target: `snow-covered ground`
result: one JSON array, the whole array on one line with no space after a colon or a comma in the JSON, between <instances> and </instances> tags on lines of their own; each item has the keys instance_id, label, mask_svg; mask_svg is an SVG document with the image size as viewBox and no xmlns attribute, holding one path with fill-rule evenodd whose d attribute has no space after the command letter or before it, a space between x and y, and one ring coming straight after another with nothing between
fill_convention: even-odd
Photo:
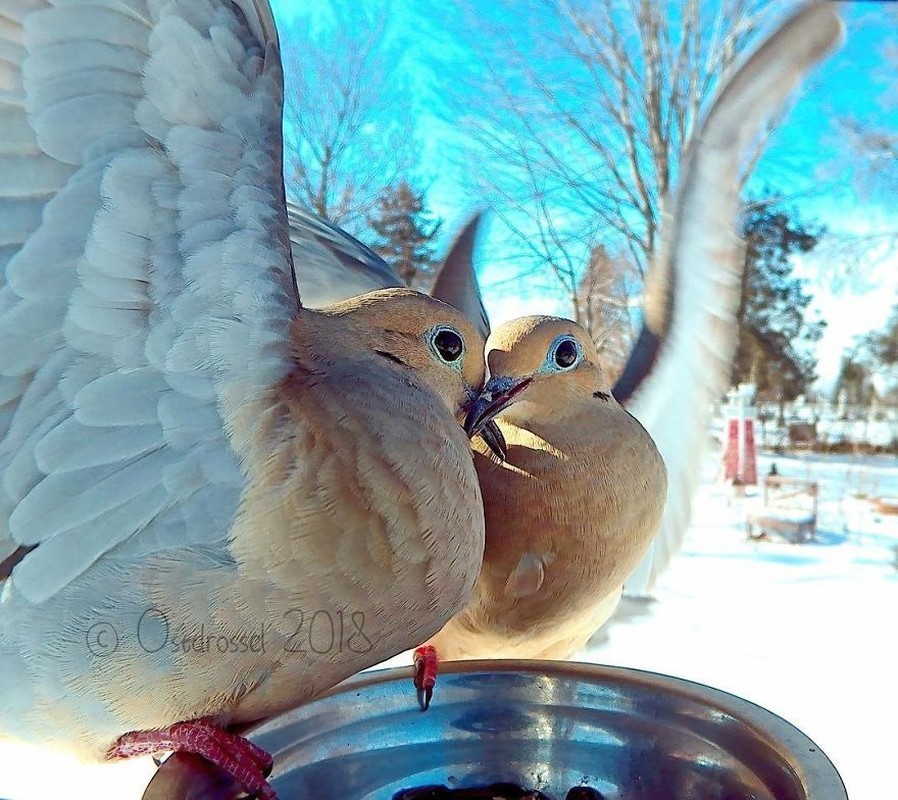
<instances>
[{"instance_id":1,"label":"snow-covered ground","mask_svg":"<svg viewBox=\"0 0 898 800\"><path fill-rule=\"evenodd\" d=\"M898 516L878 515L867 497L898 497L898 460L887 457L808 457L762 457L758 474L765 475L772 459L783 476L818 480L820 486L818 542L800 545L747 541L744 522L746 513L759 497L733 498L728 490L714 482L715 463L709 460L706 478L695 504L694 522L680 555L663 577L653 602L625 601L616 620L579 656L583 660L642 668L695 680L740 695L776 712L803 730L827 753L843 776L851 800L875 800L895 796L895 726L898 721L898 575L893 547L898 545ZM0 799L37 800L88 793L96 800L138 800L153 770L151 762L85 768L63 759L4 744L0 746Z\"/></svg>"},{"instance_id":2,"label":"snow-covered ground","mask_svg":"<svg viewBox=\"0 0 898 800\"><path fill-rule=\"evenodd\" d=\"M898 497L898 462L893 458L808 457L774 457L780 475L819 481L818 543L798 544L747 541L744 523L746 509L760 498L735 500L725 488L706 481L697 498L693 520L684 548L660 581L654 602L625 601L616 620L593 639L582 660L647 669L691 679L737 694L770 709L799 727L825 751L842 775L851 800L875 800L896 795L895 754L898 713L898 575L893 547L898 544L898 517L874 514L870 501L851 496L855 493ZM766 474L771 459L762 457L758 474Z\"/></svg>"}]
</instances>

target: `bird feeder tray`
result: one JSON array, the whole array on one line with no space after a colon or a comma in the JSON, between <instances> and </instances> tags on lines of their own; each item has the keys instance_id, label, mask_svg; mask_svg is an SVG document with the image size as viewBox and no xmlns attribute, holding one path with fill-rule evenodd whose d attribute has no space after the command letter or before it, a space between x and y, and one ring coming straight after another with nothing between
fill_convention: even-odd
<instances>
[{"instance_id":1,"label":"bird feeder tray","mask_svg":"<svg viewBox=\"0 0 898 800\"><path fill-rule=\"evenodd\" d=\"M443 662L432 706L424 713L417 705L409 668L364 672L312 702L258 726L247 735L274 755L275 765L271 780L280 800L390 800L403 789L434 784L452 788L482 786L497 782L514 783L562 800L572 786L591 786L604 797L625 800L657 798L724 798L736 800L848 800L837 770L814 742L787 721L746 700L697 683L650 672L573 662L504 661ZM144 800L233 800L241 794L228 780L193 757L178 755L163 763L144 795Z\"/></svg>"}]
</instances>

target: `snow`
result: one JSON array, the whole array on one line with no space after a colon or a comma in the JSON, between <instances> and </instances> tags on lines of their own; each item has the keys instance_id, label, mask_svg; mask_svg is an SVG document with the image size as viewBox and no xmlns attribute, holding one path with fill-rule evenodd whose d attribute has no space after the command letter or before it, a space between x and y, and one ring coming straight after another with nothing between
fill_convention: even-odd
<instances>
[{"instance_id":1,"label":"snow","mask_svg":"<svg viewBox=\"0 0 898 800\"><path fill-rule=\"evenodd\" d=\"M813 521L814 513L797 510L780 509L763 507L756 512L749 515L751 519L761 523L768 520L795 523L803 523Z\"/></svg>"},{"instance_id":2,"label":"snow","mask_svg":"<svg viewBox=\"0 0 898 800\"><path fill-rule=\"evenodd\" d=\"M812 738L839 769L851 800L877 800L893 791L894 726L898 713L898 658L895 636L898 607L898 571L895 567L898 518L875 514L869 500L854 494L897 493L898 461L892 458L857 459L811 456L761 458L758 473L764 475L773 459L781 476L819 481L818 542L802 544L747 541L744 515L760 498L736 499L723 487L706 481L698 494L692 525L683 549L659 582L653 602L625 600L612 624L594 638L580 660L652 670L701 682L746 698L782 716Z\"/></svg>"},{"instance_id":3,"label":"snow","mask_svg":"<svg viewBox=\"0 0 898 800\"><path fill-rule=\"evenodd\" d=\"M704 683L739 695L783 716L813 739L832 760L843 777L851 800L878 800L893 791L894 726L898 713L898 658L895 637L898 608L898 570L895 565L898 542L898 517L875 512L873 497L898 497L898 459L888 457L762 456L758 474L765 474L774 460L781 476L818 481L820 492L816 543L750 542L745 533L745 515L760 504L760 492L739 499L715 481L719 460L709 459L684 548L661 579L653 601L625 600L611 625L597 634L578 660L647 669ZM64 757L0 742L0 799L39 800L88 792L97 800L138 800L154 769L151 761L84 767ZM390 665L409 664L405 654L389 661Z\"/></svg>"}]
</instances>

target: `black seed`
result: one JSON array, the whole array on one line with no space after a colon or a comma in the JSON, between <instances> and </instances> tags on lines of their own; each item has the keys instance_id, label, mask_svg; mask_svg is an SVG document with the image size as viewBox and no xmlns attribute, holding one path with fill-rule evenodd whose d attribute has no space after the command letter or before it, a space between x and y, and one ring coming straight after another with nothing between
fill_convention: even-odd
<instances>
[{"instance_id":1,"label":"black seed","mask_svg":"<svg viewBox=\"0 0 898 800\"><path fill-rule=\"evenodd\" d=\"M553 800L549 796L540 791L533 789L529 790L510 782L496 782L488 785L450 789L443 785L430 785L405 789L395 794L392 800ZM586 786L573 786L565 796L565 800L606 800L605 796L596 789Z\"/></svg>"},{"instance_id":2,"label":"black seed","mask_svg":"<svg viewBox=\"0 0 898 800\"><path fill-rule=\"evenodd\" d=\"M486 788L498 793L503 793L509 797L517 800L526 794L527 790L511 782L500 782L492 784Z\"/></svg>"},{"instance_id":3,"label":"black seed","mask_svg":"<svg viewBox=\"0 0 898 800\"><path fill-rule=\"evenodd\" d=\"M527 791L512 783L495 783L488 786L459 788L452 791L448 796L455 800L521 800Z\"/></svg>"},{"instance_id":4,"label":"black seed","mask_svg":"<svg viewBox=\"0 0 898 800\"><path fill-rule=\"evenodd\" d=\"M501 461L505 461L507 457L507 444L501 431L498 426L494 421L490 421L483 429L480 433L481 438L488 446L494 455Z\"/></svg>"},{"instance_id":5,"label":"black seed","mask_svg":"<svg viewBox=\"0 0 898 800\"><path fill-rule=\"evenodd\" d=\"M604 794L593 788L586 786L575 786L570 789L565 797L565 800L605 800Z\"/></svg>"}]
</instances>

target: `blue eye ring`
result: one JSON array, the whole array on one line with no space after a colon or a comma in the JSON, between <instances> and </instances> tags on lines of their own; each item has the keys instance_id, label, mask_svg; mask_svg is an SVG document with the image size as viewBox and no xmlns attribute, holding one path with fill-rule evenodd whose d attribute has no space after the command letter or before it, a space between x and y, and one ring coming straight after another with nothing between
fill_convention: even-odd
<instances>
[{"instance_id":1,"label":"blue eye ring","mask_svg":"<svg viewBox=\"0 0 898 800\"><path fill-rule=\"evenodd\" d=\"M574 368L579 364L583 357L582 347L575 337L568 335L560 335L550 346L547 356L547 365L550 369L558 371L568 371Z\"/></svg>"},{"instance_id":2,"label":"blue eye ring","mask_svg":"<svg viewBox=\"0 0 898 800\"><path fill-rule=\"evenodd\" d=\"M436 326L428 332L428 339L431 349L440 361L452 367L459 367L463 359L466 349L464 337L458 330L450 326Z\"/></svg>"}]
</instances>

